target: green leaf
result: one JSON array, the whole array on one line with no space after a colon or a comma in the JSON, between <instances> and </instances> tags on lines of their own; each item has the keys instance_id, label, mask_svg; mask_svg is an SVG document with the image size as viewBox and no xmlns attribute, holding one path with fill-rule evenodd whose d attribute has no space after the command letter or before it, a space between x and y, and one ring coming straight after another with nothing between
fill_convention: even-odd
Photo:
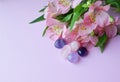
<instances>
[{"instance_id":1,"label":"green leaf","mask_svg":"<svg viewBox=\"0 0 120 82\"><path fill-rule=\"evenodd\" d=\"M84 8L80 6L77 8L76 8L73 14L72 20L70 25L70 29L71 31L75 23L80 17L81 15L85 13L88 9L89 8Z\"/></svg>"},{"instance_id":2,"label":"green leaf","mask_svg":"<svg viewBox=\"0 0 120 82\"><path fill-rule=\"evenodd\" d=\"M115 20L113 16L110 16L110 21L111 23L115 21L113 20Z\"/></svg>"},{"instance_id":3,"label":"green leaf","mask_svg":"<svg viewBox=\"0 0 120 82\"><path fill-rule=\"evenodd\" d=\"M92 31L90 35L93 36L95 35L94 30L93 33Z\"/></svg>"},{"instance_id":4,"label":"green leaf","mask_svg":"<svg viewBox=\"0 0 120 82\"><path fill-rule=\"evenodd\" d=\"M99 40L97 44L96 43L96 47L101 46L107 41L107 35L105 33L103 36L99 37Z\"/></svg>"},{"instance_id":5,"label":"green leaf","mask_svg":"<svg viewBox=\"0 0 120 82\"><path fill-rule=\"evenodd\" d=\"M83 7L89 7L93 2L94 4L96 0L88 0L84 5L83 3Z\"/></svg>"},{"instance_id":6,"label":"green leaf","mask_svg":"<svg viewBox=\"0 0 120 82\"><path fill-rule=\"evenodd\" d=\"M109 4L113 7L117 8L117 10L120 10L120 0L105 0L106 4Z\"/></svg>"},{"instance_id":7,"label":"green leaf","mask_svg":"<svg viewBox=\"0 0 120 82\"><path fill-rule=\"evenodd\" d=\"M55 18L56 19L62 22L66 22L70 21L73 13L73 9L71 9L68 13L64 14L62 14L60 15Z\"/></svg>"},{"instance_id":8,"label":"green leaf","mask_svg":"<svg viewBox=\"0 0 120 82\"><path fill-rule=\"evenodd\" d=\"M103 44L101 47L100 45L100 49L102 53L103 53L105 46Z\"/></svg>"},{"instance_id":9,"label":"green leaf","mask_svg":"<svg viewBox=\"0 0 120 82\"><path fill-rule=\"evenodd\" d=\"M98 0L90 0L91 2L91 4L96 2Z\"/></svg>"},{"instance_id":10,"label":"green leaf","mask_svg":"<svg viewBox=\"0 0 120 82\"><path fill-rule=\"evenodd\" d=\"M82 2L80 5L79 3L78 7L77 5L73 12L73 15L72 20L70 25L70 29L71 31L73 27L76 20L77 21L78 20L80 16L83 9L82 5L83 6Z\"/></svg>"},{"instance_id":11,"label":"green leaf","mask_svg":"<svg viewBox=\"0 0 120 82\"><path fill-rule=\"evenodd\" d=\"M84 4L85 5L81 6L85 8L89 6L88 4Z\"/></svg>"},{"instance_id":12,"label":"green leaf","mask_svg":"<svg viewBox=\"0 0 120 82\"><path fill-rule=\"evenodd\" d=\"M56 19L60 21L64 18L64 15L60 15L55 18Z\"/></svg>"},{"instance_id":13,"label":"green leaf","mask_svg":"<svg viewBox=\"0 0 120 82\"><path fill-rule=\"evenodd\" d=\"M78 5L77 5L73 11L73 14L70 25L70 29L71 31L76 21L81 17L82 17L82 16L88 9L88 7L83 5L86 4L88 0L84 0Z\"/></svg>"},{"instance_id":14,"label":"green leaf","mask_svg":"<svg viewBox=\"0 0 120 82\"><path fill-rule=\"evenodd\" d=\"M65 16L60 16L55 19L57 19L62 22L67 22L71 20L72 14L69 14Z\"/></svg>"},{"instance_id":15,"label":"green leaf","mask_svg":"<svg viewBox=\"0 0 120 82\"><path fill-rule=\"evenodd\" d=\"M71 18L73 14L69 14L65 17L64 17L62 21L64 22L68 22Z\"/></svg>"},{"instance_id":16,"label":"green leaf","mask_svg":"<svg viewBox=\"0 0 120 82\"><path fill-rule=\"evenodd\" d=\"M117 8L120 8L120 7L119 3L115 2L114 2L110 3L110 4Z\"/></svg>"},{"instance_id":17,"label":"green leaf","mask_svg":"<svg viewBox=\"0 0 120 82\"><path fill-rule=\"evenodd\" d=\"M96 47L100 47L102 53L104 50L104 48L107 41L107 35L105 33L103 36L99 37L98 44L97 42Z\"/></svg>"},{"instance_id":18,"label":"green leaf","mask_svg":"<svg viewBox=\"0 0 120 82\"><path fill-rule=\"evenodd\" d=\"M30 23L30 24L39 22L45 20L44 17L44 15L41 16L37 18L31 22Z\"/></svg>"},{"instance_id":19,"label":"green leaf","mask_svg":"<svg viewBox=\"0 0 120 82\"><path fill-rule=\"evenodd\" d=\"M42 36L43 37L44 36L46 32L49 27L47 26L44 30Z\"/></svg>"},{"instance_id":20,"label":"green leaf","mask_svg":"<svg viewBox=\"0 0 120 82\"><path fill-rule=\"evenodd\" d=\"M44 12L44 10L48 7L46 6L42 9L38 11L40 12Z\"/></svg>"},{"instance_id":21,"label":"green leaf","mask_svg":"<svg viewBox=\"0 0 120 82\"><path fill-rule=\"evenodd\" d=\"M119 35L120 35L120 32L116 33Z\"/></svg>"},{"instance_id":22,"label":"green leaf","mask_svg":"<svg viewBox=\"0 0 120 82\"><path fill-rule=\"evenodd\" d=\"M120 35L120 31L119 32L118 30L117 35Z\"/></svg>"}]
</instances>

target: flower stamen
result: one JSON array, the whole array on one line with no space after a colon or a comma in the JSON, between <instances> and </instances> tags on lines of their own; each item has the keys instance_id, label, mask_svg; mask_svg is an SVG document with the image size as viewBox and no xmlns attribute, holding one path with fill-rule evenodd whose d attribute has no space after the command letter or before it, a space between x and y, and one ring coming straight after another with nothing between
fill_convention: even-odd
<instances>
[{"instance_id":1,"label":"flower stamen","mask_svg":"<svg viewBox=\"0 0 120 82\"><path fill-rule=\"evenodd\" d=\"M56 26L53 26L53 31L58 35L60 35L62 31L62 30L58 25L54 25Z\"/></svg>"},{"instance_id":2,"label":"flower stamen","mask_svg":"<svg viewBox=\"0 0 120 82\"><path fill-rule=\"evenodd\" d=\"M59 4L63 5L64 6L69 6L70 2L69 0L59 0Z\"/></svg>"}]
</instances>

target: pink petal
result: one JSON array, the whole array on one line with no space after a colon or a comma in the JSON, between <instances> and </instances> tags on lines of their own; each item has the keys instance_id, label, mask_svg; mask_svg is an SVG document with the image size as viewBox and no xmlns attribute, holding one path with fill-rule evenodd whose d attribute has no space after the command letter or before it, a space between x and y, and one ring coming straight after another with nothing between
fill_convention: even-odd
<instances>
[{"instance_id":1,"label":"pink petal","mask_svg":"<svg viewBox=\"0 0 120 82\"><path fill-rule=\"evenodd\" d=\"M105 30L108 37L111 38L115 36L116 36L117 32L117 27L112 25L110 27L110 25L106 27Z\"/></svg>"},{"instance_id":2,"label":"pink petal","mask_svg":"<svg viewBox=\"0 0 120 82\"><path fill-rule=\"evenodd\" d=\"M120 25L120 20L117 16L115 19L115 25Z\"/></svg>"},{"instance_id":3,"label":"pink petal","mask_svg":"<svg viewBox=\"0 0 120 82\"><path fill-rule=\"evenodd\" d=\"M46 20L46 24L47 26L51 26L57 24L59 24L59 21L55 19L51 18L47 18Z\"/></svg>"},{"instance_id":4,"label":"pink petal","mask_svg":"<svg viewBox=\"0 0 120 82\"><path fill-rule=\"evenodd\" d=\"M69 2L69 5L65 6L59 3L59 0L56 1L56 6L57 10L60 10L61 12L61 14L64 14L66 13L70 10L71 2L72 4L71 0L65 0Z\"/></svg>"},{"instance_id":5,"label":"pink petal","mask_svg":"<svg viewBox=\"0 0 120 82\"><path fill-rule=\"evenodd\" d=\"M67 43L69 43L77 39L78 33L78 28L75 28L76 29L72 30L72 32L69 31L67 35L66 33L65 41L66 39Z\"/></svg>"},{"instance_id":6,"label":"pink petal","mask_svg":"<svg viewBox=\"0 0 120 82\"><path fill-rule=\"evenodd\" d=\"M108 11L110 9L110 5L107 5L103 7L104 12L105 11Z\"/></svg>"},{"instance_id":7,"label":"pink petal","mask_svg":"<svg viewBox=\"0 0 120 82\"><path fill-rule=\"evenodd\" d=\"M70 8L70 6L66 8L61 8L62 12L60 13L64 14L68 12L69 12Z\"/></svg>"},{"instance_id":8,"label":"pink petal","mask_svg":"<svg viewBox=\"0 0 120 82\"><path fill-rule=\"evenodd\" d=\"M62 38L65 38L69 32L69 31L66 26L63 27Z\"/></svg>"},{"instance_id":9,"label":"pink petal","mask_svg":"<svg viewBox=\"0 0 120 82\"><path fill-rule=\"evenodd\" d=\"M80 24L81 28L80 26L79 29L78 35L81 36L85 36L91 33L91 31L92 33L95 28L96 30L97 24L92 23L91 25L85 26L85 27L84 31L82 28L81 30L82 26Z\"/></svg>"},{"instance_id":10,"label":"pink petal","mask_svg":"<svg viewBox=\"0 0 120 82\"><path fill-rule=\"evenodd\" d=\"M101 12L97 13L96 18L96 23L101 27L102 27L106 26L110 24L110 16L108 15L109 14L103 11L99 11Z\"/></svg>"},{"instance_id":11,"label":"pink petal","mask_svg":"<svg viewBox=\"0 0 120 82\"><path fill-rule=\"evenodd\" d=\"M92 22L89 15L85 14L84 19L84 24L86 25L90 25Z\"/></svg>"},{"instance_id":12,"label":"pink petal","mask_svg":"<svg viewBox=\"0 0 120 82\"><path fill-rule=\"evenodd\" d=\"M67 13L70 9L70 5L66 7L60 6L59 7L58 5L57 10L61 11L59 13L63 14Z\"/></svg>"},{"instance_id":13,"label":"pink petal","mask_svg":"<svg viewBox=\"0 0 120 82\"><path fill-rule=\"evenodd\" d=\"M55 8L55 3L51 2L49 2L48 7L48 12L49 12L53 13L57 11L56 6Z\"/></svg>"},{"instance_id":14,"label":"pink petal","mask_svg":"<svg viewBox=\"0 0 120 82\"><path fill-rule=\"evenodd\" d=\"M97 1L92 5L90 6L89 11L92 11L96 8L102 4L102 1Z\"/></svg>"},{"instance_id":15,"label":"pink petal","mask_svg":"<svg viewBox=\"0 0 120 82\"><path fill-rule=\"evenodd\" d=\"M96 6L100 6L102 3L102 1L96 1L94 5Z\"/></svg>"},{"instance_id":16,"label":"pink petal","mask_svg":"<svg viewBox=\"0 0 120 82\"><path fill-rule=\"evenodd\" d=\"M74 0L72 4L72 8L74 8L79 4L80 4L82 0Z\"/></svg>"},{"instance_id":17,"label":"pink petal","mask_svg":"<svg viewBox=\"0 0 120 82\"><path fill-rule=\"evenodd\" d=\"M48 28L48 30L46 32L46 36L50 38L50 39L54 41L58 39L60 35L55 34L52 30L52 28Z\"/></svg>"},{"instance_id":18,"label":"pink petal","mask_svg":"<svg viewBox=\"0 0 120 82\"><path fill-rule=\"evenodd\" d=\"M98 41L98 37L94 36L95 37L91 37L91 43L94 45L96 45Z\"/></svg>"},{"instance_id":19,"label":"pink petal","mask_svg":"<svg viewBox=\"0 0 120 82\"><path fill-rule=\"evenodd\" d=\"M94 30L95 34L98 34L98 36L102 36L104 33L104 27L99 27L99 26Z\"/></svg>"}]
</instances>

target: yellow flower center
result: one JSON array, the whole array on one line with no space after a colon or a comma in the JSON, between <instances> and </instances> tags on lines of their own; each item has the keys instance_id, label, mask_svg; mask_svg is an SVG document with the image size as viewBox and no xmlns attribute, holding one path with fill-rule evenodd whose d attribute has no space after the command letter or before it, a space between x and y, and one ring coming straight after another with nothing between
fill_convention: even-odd
<instances>
[{"instance_id":1,"label":"yellow flower center","mask_svg":"<svg viewBox=\"0 0 120 82\"><path fill-rule=\"evenodd\" d=\"M85 27L81 27L81 30L86 30L86 28Z\"/></svg>"},{"instance_id":2,"label":"yellow flower center","mask_svg":"<svg viewBox=\"0 0 120 82\"><path fill-rule=\"evenodd\" d=\"M59 4L63 5L64 6L69 6L70 2L69 0L59 0Z\"/></svg>"},{"instance_id":3,"label":"yellow flower center","mask_svg":"<svg viewBox=\"0 0 120 82\"><path fill-rule=\"evenodd\" d=\"M83 24L80 28L80 30L86 30L86 28Z\"/></svg>"},{"instance_id":4,"label":"yellow flower center","mask_svg":"<svg viewBox=\"0 0 120 82\"><path fill-rule=\"evenodd\" d=\"M53 26L53 31L58 35L60 35L62 31L62 30L58 25L54 25L56 26Z\"/></svg>"},{"instance_id":5,"label":"yellow flower center","mask_svg":"<svg viewBox=\"0 0 120 82\"><path fill-rule=\"evenodd\" d=\"M93 23L97 20L94 18L96 18L94 14L90 14L90 19Z\"/></svg>"}]
</instances>

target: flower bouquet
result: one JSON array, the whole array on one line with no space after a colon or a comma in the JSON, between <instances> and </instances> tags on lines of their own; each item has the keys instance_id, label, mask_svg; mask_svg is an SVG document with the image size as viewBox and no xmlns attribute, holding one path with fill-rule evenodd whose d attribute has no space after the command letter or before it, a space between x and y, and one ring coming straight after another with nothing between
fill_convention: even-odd
<instances>
[{"instance_id":1,"label":"flower bouquet","mask_svg":"<svg viewBox=\"0 0 120 82\"><path fill-rule=\"evenodd\" d=\"M118 25L120 25L120 20L118 17L114 17L110 15L109 15L108 11L111 7L115 7L117 12L120 10L120 4L119 0L77 0L53 0L49 1L49 2L47 6L46 6L38 12L44 12L44 14L33 21L29 23L34 23L39 22L45 20L46 22L46 27L43 32L42 36L47 36L52 40L54 41L54 46L59 49L62 49L62 56L72 63L77 63L81 57L87 56L89 48L91 46L99 47L101 51L102 52L103 52L106 45L109 40L114 37L118 34L120 34L118 31Z\"/></svg>"}]
</instances>

